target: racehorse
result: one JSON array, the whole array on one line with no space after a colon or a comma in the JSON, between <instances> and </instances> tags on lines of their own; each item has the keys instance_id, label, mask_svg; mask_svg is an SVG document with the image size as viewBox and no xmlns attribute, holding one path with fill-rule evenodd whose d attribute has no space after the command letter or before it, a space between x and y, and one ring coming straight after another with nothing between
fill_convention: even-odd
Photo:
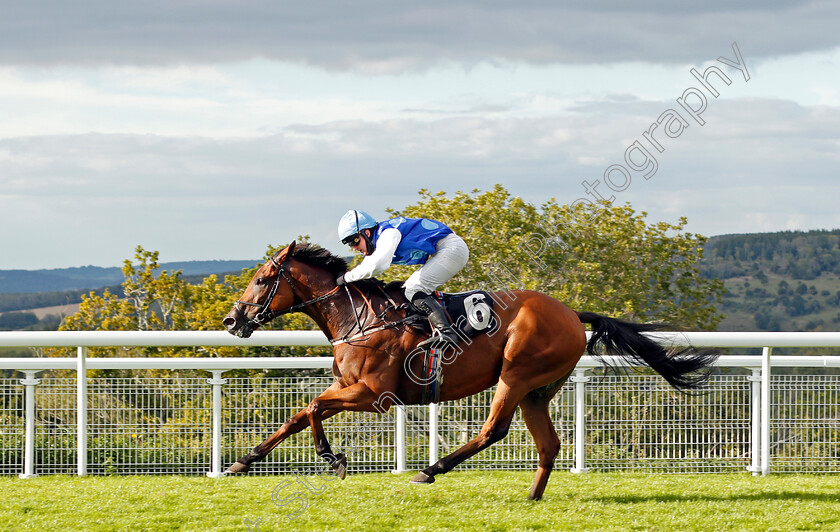
<instances>
[{"instance_id":1,"label":"racehorse","mask_svg":"<svg viewBox=\"0 0 840 532\"><path fill-rule=\"evenodd\" d=\"M632 323L588 312L576 312L555 299L535 291L494 292L497 333L473 337L442 365L438 401L453 401L497 385L488 416L477 436L460 448L417 474L411 483L427 483L506 436L518 406L538 449L539 462L529 499L541 499L561 444L549 414L549 402L569 377L583 353L617 355L629 361L649 365L678 390L687 391L702 387L717 353L690 347L669 351L641 333L661 329L661 325ZM425 384L414 377L423 373L424 356L412 356L415 346L429 334L411 324L409 307L397 282L387 285L374 279L337 286L336 278L347 271L346 261L319 247L293 242L260 267L239 300L222 322L231 334L247 338L258 327L285 313L302 312L311 317L333 344L335 382L254 449L227 468L226 473L244 473L288 437L310 426L317 454L328 461L342 480L346 472L346 455L333 455L321 421L344 410L384 413L393 404L423 404ZM583 324L592 324L592 334L588 342Z\"/></svg>"}]
</instances>

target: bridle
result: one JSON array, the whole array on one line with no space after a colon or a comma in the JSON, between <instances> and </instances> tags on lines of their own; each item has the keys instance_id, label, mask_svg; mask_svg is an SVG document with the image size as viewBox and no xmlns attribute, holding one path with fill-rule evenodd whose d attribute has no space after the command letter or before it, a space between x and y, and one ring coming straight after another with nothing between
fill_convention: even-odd
<instances>
[{"instance_id":1,"label":"bridle","mask_svg":"<svg viewBox=\"0 0 840 532\"><path fill-rule=\"evenodd\" d=\"M255 303L237 300L234 307L237 312L246 322L239 331L240 337L246 333L250 333L260 326L282 315L295 312L316 303L330 298L337 294L341 287L337 286L325 294L291 306L284 310L275 311L270 308L271 303L276 295L280 285L281 277L286 280L291 288L293 296L293 301L299 298L294 282L287 272L285 267L288 256L279 265L273 255L269 260L279 271L263 303ZM251 319L247 318L240 305L257 307L260 311Z\"/></svg>"}]
</instances>

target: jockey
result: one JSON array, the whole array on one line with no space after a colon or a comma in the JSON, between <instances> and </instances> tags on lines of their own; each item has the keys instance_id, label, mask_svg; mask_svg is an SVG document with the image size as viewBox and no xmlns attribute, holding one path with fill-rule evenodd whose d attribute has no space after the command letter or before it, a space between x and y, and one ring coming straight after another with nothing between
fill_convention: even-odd
<instances>
[{"instance_id":1,"label":"jockey","mask_svg":"<svg viewBox=\"0 0 840 532\"><path fill-rule=\"evenodd\" d=\"M458 342L458 337L445 311L432 293L464 267L469 259L469 252L465 241L443 223L423 218L409 218L401 217L379 222L363 211L349 210L341 219L338 226L338 234L342 243L366 255L361 263L336 280L339 285L376 276L388 269L391 264L422 265L405 282L403 286L406 298L427 316L431 325L441 334L439 339L455 347ZM425 349L438 339L434 335L417 346Z\"/></svg>"}]
</instances>

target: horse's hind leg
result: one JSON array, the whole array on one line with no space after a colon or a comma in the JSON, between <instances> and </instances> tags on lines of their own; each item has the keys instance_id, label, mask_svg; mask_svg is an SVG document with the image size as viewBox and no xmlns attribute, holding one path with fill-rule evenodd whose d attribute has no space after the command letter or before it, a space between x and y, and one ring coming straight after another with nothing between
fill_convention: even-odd
<instances>
[{"instance_id":1,"label":"horse's hind leg","mask_svg":"<svg viewBox=\"0 0 840 532\"><path fill-rule=\"evenodd\" d=\"M435 475L448 472L457 465L498 441L504 438L507 434L516 408L526 391L513 389L501 379L496 390L491 406L490 413L479 434L464 446L423 470L412 479L410 483L433 483Z\"/></svg>"},{"instance_id":2,"label":"horse's hind leg","mask_svg":"<svg viewBox=\"0 0 840 532\"><path fill-rule=\"evenodd\" d=\"M527 394L520 404L523 417L537 447L539 460L536 476L529 495L529 499L539 501L542 497L560 447L560 442L549 414L549 404L557 390L561 388L566 379L565 378L550 387L536 390Z\"/></svg>"}]
</instances>

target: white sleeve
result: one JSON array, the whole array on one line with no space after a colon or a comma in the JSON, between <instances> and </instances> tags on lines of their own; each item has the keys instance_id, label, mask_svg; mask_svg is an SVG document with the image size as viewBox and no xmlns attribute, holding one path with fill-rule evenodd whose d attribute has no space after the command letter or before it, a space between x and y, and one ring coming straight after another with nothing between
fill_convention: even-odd
<instances>
[{"instance_id":1,"label":"white sleeve","mask_svg":"<svg viewBox=\"0 0 840 532\"><path fill-rule=\"evenodd\" d=\"M351 282L376 276L387 270L390 266L395 252L401 240L402 235L396 228L389 228L382 232L377 241L376 248L372 254L364 258L362 262L350 271L344 277L347 282Z\"/></svg>"}]
</instances>

